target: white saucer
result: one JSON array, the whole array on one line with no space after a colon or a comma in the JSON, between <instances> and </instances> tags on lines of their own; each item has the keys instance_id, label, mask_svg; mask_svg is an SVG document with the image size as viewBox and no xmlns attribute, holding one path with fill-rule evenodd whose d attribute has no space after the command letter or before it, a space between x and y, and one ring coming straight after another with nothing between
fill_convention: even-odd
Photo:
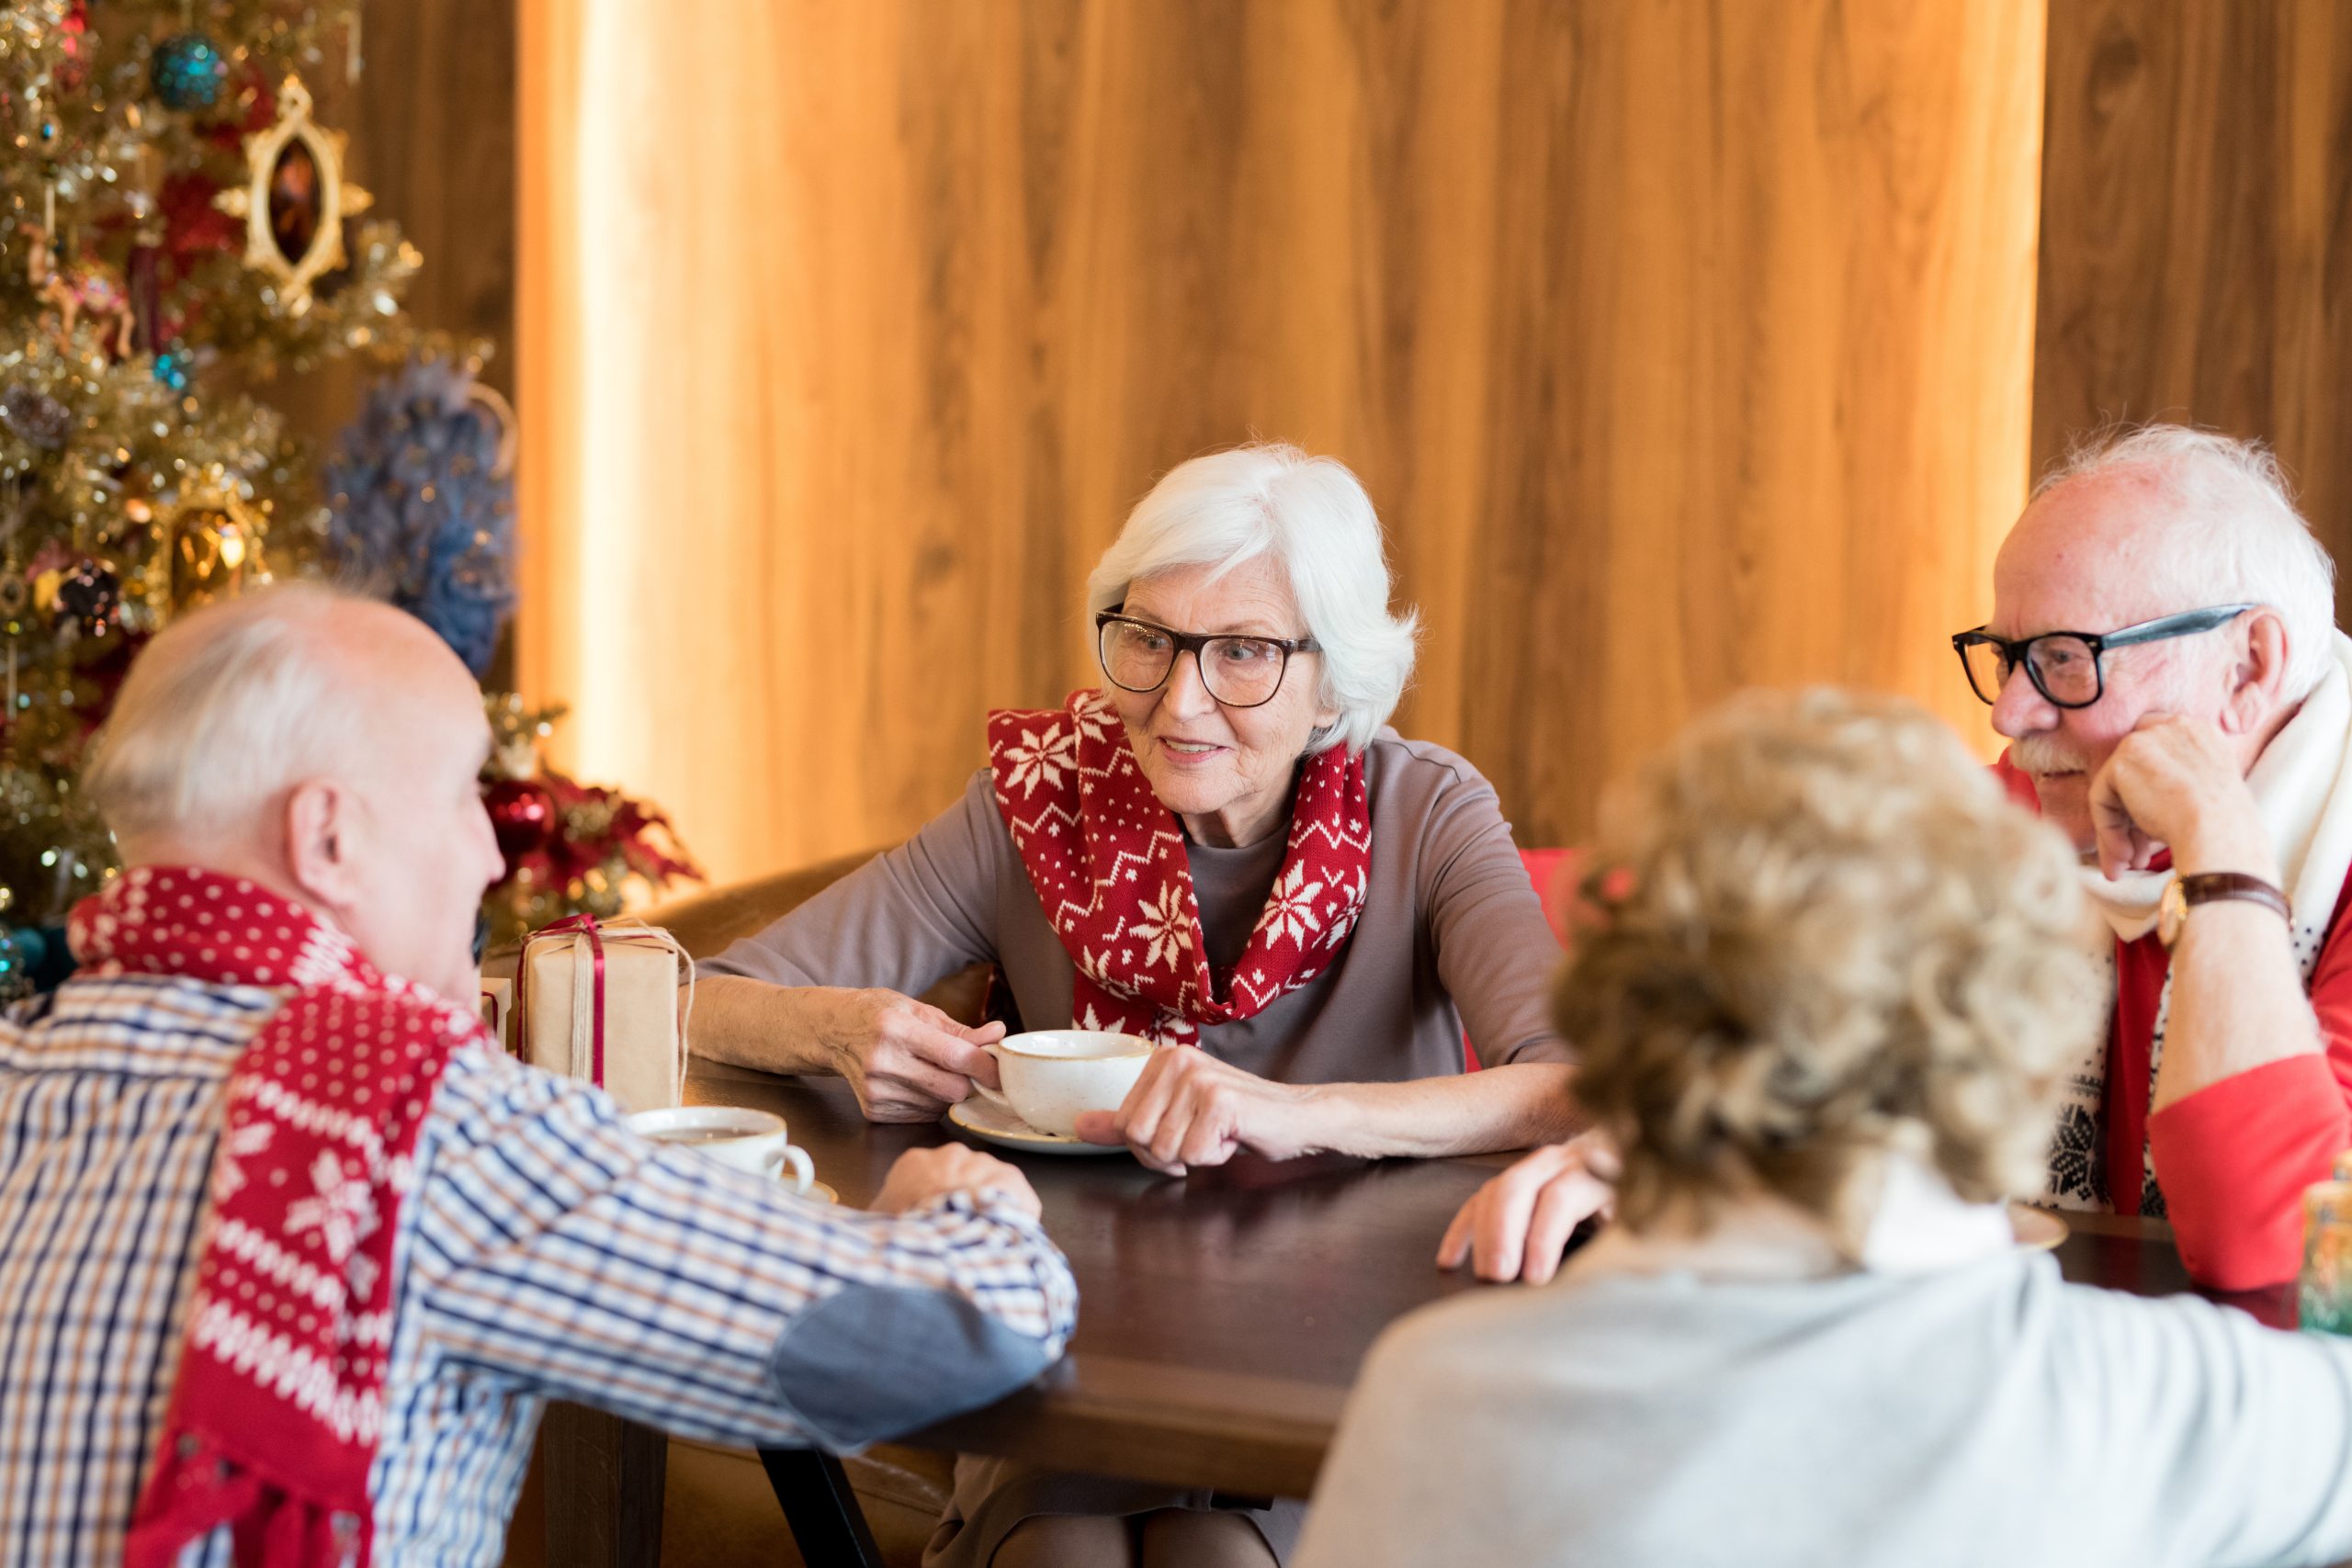
<instances>
[{"instance_id":1,"label":"white saucer","mask_svg":"<svg viewBox=\"0 0 2352 1568\"><path fill-rule=\"evenodd\" d=\"M1098 1144L1078 1138L1038 1131L1012 1111L976 1096L950 1106L946 1120L980 1140L1001 1146L1037 1154L1069 1156L1125 1154L1126 1145Z\"/></svg>"}]
</instances>

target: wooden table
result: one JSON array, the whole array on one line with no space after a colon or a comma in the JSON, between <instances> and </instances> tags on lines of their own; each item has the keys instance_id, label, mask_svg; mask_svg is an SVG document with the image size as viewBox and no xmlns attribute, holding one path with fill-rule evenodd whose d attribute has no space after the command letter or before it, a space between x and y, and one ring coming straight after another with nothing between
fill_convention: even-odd
<instances>
[{"instance_id":1,"label":"wooden table","mask_svg":"<svg viewBox=\"0 0 2352 1568\"><path fill-rule=\"evenodd\" d=\"M1433 1267L1435 1243L1461 1202L1512 1156L1380 1163L1329 1156L1276 1164L1252 1158L1170 1179L1114 1154L1090 1157L1013 1155L1040 1194L1046 1228L1069 1258L1081 1292L1078 1327L1066 1358L1034 1386L899 1441L1256 1496L1307 1496L1362 1360L1381 1329L1411 1309L1481 1285ZM865 1204L899 1152L951 1136L944 1126L869 1125L839 1080L789 1078L699 1064L687 1088L690 1102L748 1105L779 1113L845 1204ZM601 1538L660 1536L661 1451L634 1428L582 1428L576 1411L548 1439L550 1548L560 1512L570 1529L602 1520ZM2109 1216L2069 1216L2073 1231L2056 1255L2068 1279L2154 1296L2192 1289L2161 1223ZM2227 1299L2273 1325L2292 1325L2291 1293L2285 1289ZM568 1562L650 1561L624 1549L592 1552L577 1542Z\"/></svg>"}]
</instances>

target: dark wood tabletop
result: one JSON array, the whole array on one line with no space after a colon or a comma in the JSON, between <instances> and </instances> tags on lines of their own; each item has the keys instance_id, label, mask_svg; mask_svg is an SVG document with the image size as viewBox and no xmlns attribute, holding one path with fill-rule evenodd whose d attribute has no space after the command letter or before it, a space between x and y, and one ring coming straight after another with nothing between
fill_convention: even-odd
<instances>
[{"instance_id":1,"label":"dark wood tabletop","mask_svg":"<svg viewBox=\"0 0 2352 1568\"><path fill-rule=\"evenodd\" d=\"M1248 1156L1177 1179L1152 1173L1121 1152L1088 1157L1008 1153L1040 1193L1046 1229L1069 1258L1081 1294L1079 1324L1067 1358L1035 1386L902 1441L1254 1495L1307 1495L1363 1359L1379 1332L1406 1311L1466 1290L1493 1288L1434 1267L1435 1244L1458 1206L1510 1156L1414 1162L1317 1157L1277 1165ZM844 1084L697 1066L688 1100L753 1106L778 1113L845 1204L865 1203L899 1151L954 1136L942 1125L869 1125ZM2074 1214L2056 1258L2068 1279L2145 1295L2192 1290L2161 1222ZM2223 1298L2275 1325L2293 1324L2290 1291Z\"/></svg>"},{"instance_id":2,"label":"dark wood tabletop","mask_svg":"<svg viewBox=\"0 0 2352 1568\"><path fill-rule=\"evenodd\" d=\"M1415 1162L1318 1157L1278 1165L1249 1157L1172 1179L1146 1169L1122 1152L1074 1157L1006 1152L1040 1193L1046 1229L1069 1257L1081 1293L1078 1326L1067 1357L1036 1383L992 1405L899 1439L904 1443L1257 1496L1307 1496L1365 1353L1382 1330L1403 1313L1466 1290L1498 1289L1434 1268L1435 1244L1458 1206L1512 1155ZM541 1429L548 1560L582 1568L639 1568L659 1560L665 1442L661 1434L582 1407L557 1404ZM942 1124L869 1125L842 1081L783 1077L696 1062L686 1090L689 1102L740 1104L778 1112L844 1204L868 1202L899 1152L955 1136ZM2068 1280L2148 1296L2193 1290L2161 1221L2071 1213L2056 1258ZM862 1533L836 1464L766 1456L795 1532L842 1524ZM2295 1323L2291 1287L2219 1298L2277 1327ZM837 1531L817 1557L874 1562Z\"/></svg>"}]
</instances>

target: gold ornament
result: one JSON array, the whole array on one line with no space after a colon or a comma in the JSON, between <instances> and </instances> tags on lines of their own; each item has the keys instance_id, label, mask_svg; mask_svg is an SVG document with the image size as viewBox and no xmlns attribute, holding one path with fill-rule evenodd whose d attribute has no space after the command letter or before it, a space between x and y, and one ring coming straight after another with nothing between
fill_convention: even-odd
<instances>
[{"instance_id":1,"label":"gold ornament","mask_svg":"<svg viewBox=\"0 0 2352 1568\"><path fill-rule=\"evenodd\" d=\"M169 509L154 525L155 546L144 568L143 598L158 620L270 581L272 576L263 551L267 522L258 509L232 492L224 491L195 497Z\"/></svg>"},{"instance_id":2,"label":"gold ornament","mask_svg":"<svg viewBox=\"0 0 2352 1568\"><path fill-rule=\"evenodd\" d=\"M322 130L311 120L311 97L298 77L289 75L279 92L277 120L245 139L248 186L220 192L213 200L220 210L247 220L246 264L278 279L278 309L297 316L308 310L313 281L346 262L341 222L373 205L370 193L343 177L345 133Z\"/></svg>"}]
</instances>

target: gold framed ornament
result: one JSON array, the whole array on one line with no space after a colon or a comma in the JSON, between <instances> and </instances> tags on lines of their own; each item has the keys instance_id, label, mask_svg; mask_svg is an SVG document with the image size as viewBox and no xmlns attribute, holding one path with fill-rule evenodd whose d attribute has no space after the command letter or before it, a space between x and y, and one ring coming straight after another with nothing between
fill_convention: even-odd
<instances>
[{"instance_id":1,"label":"gold framed ornament","mask_svg":"<svg viewBox=\"0 0 2352 1568\"><path fill-rule=\"evenodd\" d=\"M220 191L213 202L222 211L246 220L246 265L277 279L278 309L297 316L308 310L315 280L346 262L342 221L370 208L373 195L344 177L345 133L322 129L310 118L313 101L300 78L289 74L278 93L277 121L244 140L249 175L244 186Z\"/></svg>"},{"instance_id":2,"label":"gold framed ornament","mask_svg":"<svg viewBox=\"0 0 2352 1568\"><path fill-rule=\"evenodd\" d=\"M152 546L141 575L141 596L157 626L184 612L269 582L274 575L265 554L268 532L268 519L260 508L225 489L190 497L152 517Z\"/></svg>"}]
</instances>

